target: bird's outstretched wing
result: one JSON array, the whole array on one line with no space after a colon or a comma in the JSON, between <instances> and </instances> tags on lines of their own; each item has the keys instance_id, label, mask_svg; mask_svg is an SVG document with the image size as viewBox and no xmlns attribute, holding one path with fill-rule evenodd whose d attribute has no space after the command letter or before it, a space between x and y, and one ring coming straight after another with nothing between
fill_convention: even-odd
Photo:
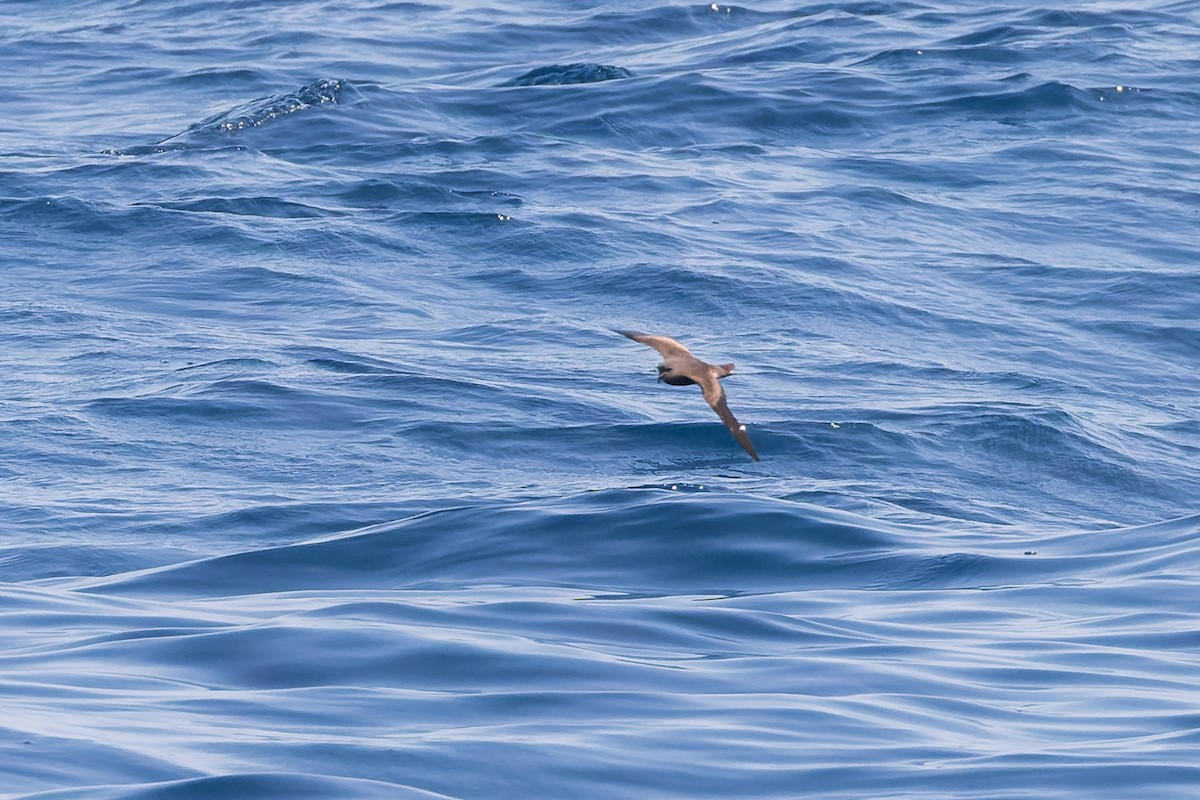
<instances>
[{"instance_id":1,"label":"bird's outstretched wing","mask_svg":"<svg viewBox=\"0 0 1200 800\"><path fill-rule=\"evenodd\" d=\"M710 372L708 376L700 383L705 399L714 410L735 438L755 461L760 460L746 432L745 426L740 424L728 407L724 390L714 372Z\"/></svg>"},{"instance_id":2,"label":"bird's outstretched wing","mask_svg":"<svg viewBox=\"0 0 1200 800\"><path fill-rule=\"evenodd\" d=\"M623 330L614 330L618 333L640 343L650 346L659 352L664 358L675 357L692 357L690 351L684 346L675 340L668 337Z\"/></svg>"}]
</instances>

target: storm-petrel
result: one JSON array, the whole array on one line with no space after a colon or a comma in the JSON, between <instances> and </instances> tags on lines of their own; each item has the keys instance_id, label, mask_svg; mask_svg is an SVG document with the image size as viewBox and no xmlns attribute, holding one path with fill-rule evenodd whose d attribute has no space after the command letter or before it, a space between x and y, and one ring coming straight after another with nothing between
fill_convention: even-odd
<instances>
[{"instance_id":1,"label":"storm-petrel","mask_svg":"<svg viewBox=\"0 0 1200 800\"><path fill-rule=\"evenodd\" d=\"M732 434L754 460L759 458L746 432L745 426L739 423L727 406L725 393L719 381L729 375L734 370L734 363L715 365L696 359L685 346L668 337L616 329L616 332L655 349L663 356L663 362L658 366L659 380L673 386L700 385L705 399Z\"/></svg>"}]
</instances>

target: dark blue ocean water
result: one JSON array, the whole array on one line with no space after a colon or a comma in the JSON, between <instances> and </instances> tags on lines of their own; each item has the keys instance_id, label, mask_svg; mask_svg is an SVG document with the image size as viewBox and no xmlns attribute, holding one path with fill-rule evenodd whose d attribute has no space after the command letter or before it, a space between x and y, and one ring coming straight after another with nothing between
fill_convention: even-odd
<instances>
[{"instance_id":1,"label":"dark blue ocean water","mask_svg":"<svg viewBox=\"0 0 1200 800\"><path fill-rule=\"evenodd\" d=\"M1200 3L987 4L949 0L667 5L647 2L469 3L207 0L4 1L0 46L0 799L159 800L294 798L906 798L1196 798L1200 783ZM610 329L672 334L708 360L737 362L727 393L763 459L751 462L694 389L655 384L656 354Z\"/></svg>"}]
</instances>

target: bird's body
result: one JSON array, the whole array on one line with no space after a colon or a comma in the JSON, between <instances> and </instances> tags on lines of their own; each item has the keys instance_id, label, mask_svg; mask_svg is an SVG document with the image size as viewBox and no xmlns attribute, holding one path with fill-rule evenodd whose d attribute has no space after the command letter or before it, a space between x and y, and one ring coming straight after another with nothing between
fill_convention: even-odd
<instances>
[{"instance_id":1,"label":"bird's body","mask_svg":"<svg viewBox=\"0 0 1200 800\"><path fill-rule=\"evenodd\" d=\"M705 399L737 440L754 460L760 460L746 432L745 426L740 424L728 408L724 390L719 381L734 370L734 364L710 364L694 357L687 348L675 340L668 337L621 330L617 332L635 341L652 347L662 355L663 361L658 367L659 381L675 386L700 385Z\"/></svg>"}]
</instances>

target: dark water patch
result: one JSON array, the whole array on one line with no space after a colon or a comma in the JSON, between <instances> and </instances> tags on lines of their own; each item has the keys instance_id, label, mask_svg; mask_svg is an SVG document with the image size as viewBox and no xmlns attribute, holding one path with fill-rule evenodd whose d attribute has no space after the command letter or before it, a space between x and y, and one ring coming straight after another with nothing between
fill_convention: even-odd
<instances>
[{"instance_id":1,"label":"dark water patch","mask_svg":"<svg viewBox=\"0 0 1200 800\"><path fill-rule=\"evenodd\" d=\"M1038 28L1021 27L1010 25L1001 25L976 31L946 40L941 44L951 46L968 46L988 44L1005 44L1024 39L1037 32Z\"/></svg>"},{"instance_id":2,"label":"dark water patch","mask_svg":"<svg viewBox=\"0 0 1200 800\"><path fill-rule=\"evenodd\" d=\"M1095 112L1103 109L1094 93L1060 82L1052 81L1019 90L964 94L951 98L930 103L918 104L917 109L954 113L982 114L1003 119L1051 113L1061 115L1077 112Z\"/></svg>"},{"instance_id":3,"label":"dark water patch","mask_svg":"<svg viewBox=\"0 0 1200 800\"><path fill-rule=\"evenodd\" d=\"M572 63L551 65L535 68L500 85L506 87L582 84L624 79L633 77L633 73L622 67L590 63Z\"/></svg>"},{"instance_id":4,"label":"dark water patch","mask_svg":"<svg viewBox=\"0 0 1200 800\"><path fill-rule=\"evenodd\" d=\"M62 545L15 545L0 547L0 579L15 582L81 575L105 576L141 569L187 557L182 548L162 547L154 549L146 548L140 551L125 546L101 547L74 544ZM75 469L86 465L74 464Z\"/></svg>"},{"instance_id":5,"label":"dark water patch","mask_svg":"<svg viewBox=\"0 0 1200 800\"><path fill-rule=\"evenodd\" d=\"M151 204L159 208L196 213L228 214L237 216L264 217L283 219L311 219L338 216L339 212L311 206L277 197L235 197L205 198L185 201L159 202Z\"/></svg>"},{"instance_id":6,"label":"dark water patch","mask_svg":"<svg viewBox=\"0 0 1200 800\"><path fill-rule=\"evenodd\" d=\"M316 357L306 360L307 364L321 370L327 370L334 373L364 375L379 374L379 375L398 374L397 368L382 362L372 362L358 358Z\"/></svg>"},{"instance_id":7,"label":"dark water patch","mask_svg":"<svg viewBox=\"0 0 1200 800\"><path fill-rule=\"evenodd\" d=\"M321 800L332 797L358 800L447 800L446 796L394 783L350 778L290 773L247 773L203 777L158 783L150 779L144 785L127 787L99 786L80 791L73 790L53 791L24 796L25 800L147 800L303 800Z\"/></svg>"}]
</instances>

